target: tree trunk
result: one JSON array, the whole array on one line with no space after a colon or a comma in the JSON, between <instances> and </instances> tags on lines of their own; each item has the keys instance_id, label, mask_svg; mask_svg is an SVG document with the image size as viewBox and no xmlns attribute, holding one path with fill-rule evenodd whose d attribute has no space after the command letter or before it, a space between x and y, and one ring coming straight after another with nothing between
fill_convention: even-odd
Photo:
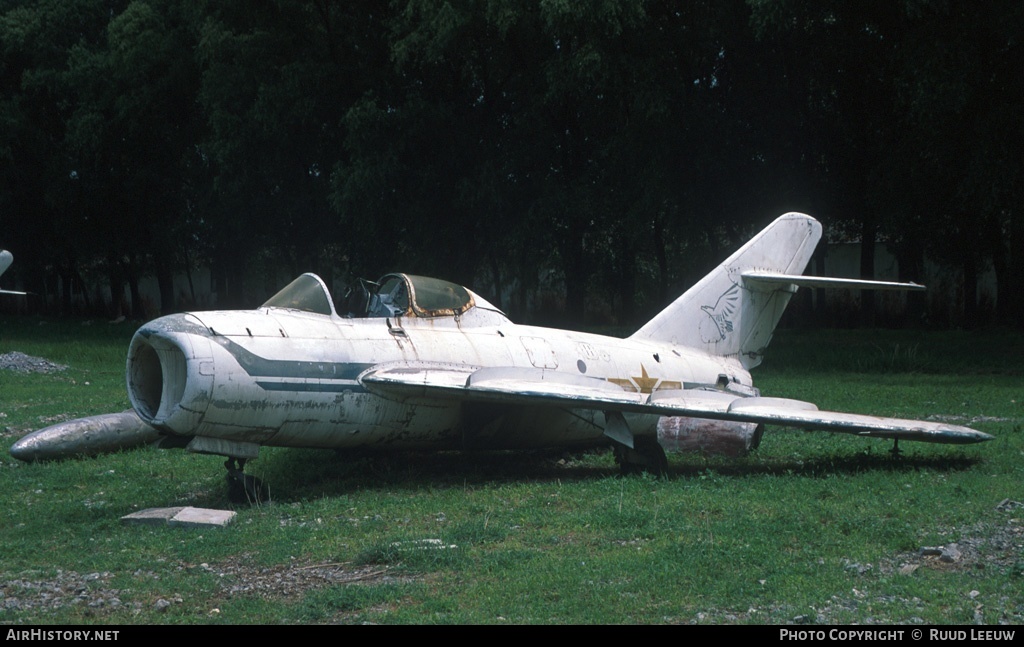
<instances>
[{"instance_id":1,"label":"tree trunk","mask_svg":"<svg viewBox=\"0 0 1024 647\"><path fill-rule=\"evenodd\" d=\"M660 217L656 217L654 221L654 246L658 269L658 283L657 302L654 308L649 308L651 315L659 311L667 305L669 281L667 256L664 229L664 220Z\"/></svg>"},{"instance_id":2,"label":"tree trunk","mask_svg":"<svg viewBox=\"0 0 1024 647\"><path fill-rule=\"evenodd\" d=\"M566 307L565 316L570 325L577 328L584 325L585 309L585 299L587 276L584 255L582 227L578 227L574 221L572 230L567 234L567 238L562 246L563 254L563 272L565 277Z\"/></svg>"},{"instance_id":3,"label":"tree trunk","mask_svg":"<svg viewBox=\"0 0 1024 647\"><path fill-rule=\"evenodd\" d=\"M163 315L170 314L175 312L175 296L173 290L173 277L171 265L160 253L156 253L154 258L156 274L160 295L160 310Z\"/></svg>"},{"instance_id":4,"label":"tree trunk","mask_svg":"<svg viewBox=\"0 0 1024 647\"><path fill-rule=\"evenodd\" d=\"M1008 282L999 279L998 290L998 300L1007 302L1004 307L1008 324L1024 330L1024 292L1019 285L1015 285L1014 278L1024 277L1024 215L1017 211L1011 219L1009 226L1009 241Z\"/></svg>"},{"instance_id":5,"label":"tree trunk","mask_svg":"<svg viewBox=\"0 0 1024 647\"><path fill-rule=\"evenodd\" d=\"M862 222L860 258L860 270L861 278L873 281L875 272L875 248L877 237L877 224L874 216L866 214ZM875 323L875 293L871 290L863 290L861 294L861 325L867 327L873 327Z\"/></svg>"},{"instance_id":6,"label":"tree trunk","mask_svg":"<svg viewBox=\"0 0 1024 647\"><path fill-rule=\"evenodd\" d=\"M921 282L924 275L924 247L919 244L905 242L897 246L896 251L898 267L898 280L902 282ZM905 297L906 308L904 318L904 325L910 327L925 321L927 314L927 292L906 292Z\"/></svg>"},{"instance_id":7,"label":"tree trunk","mask_svg":"<svg viewBox=\"0 0 1024 647\"><path fill-rule=\"evenodd\" d=\"M123 311L124 291L124 273L118 260L112 255L108 255L107 262L107 271L110 288L111 300L109 314L114 320L127 313Z\"/></svg>"},{"instance_id":8,"label":"tree trunk","mask_svg":"<svg viewBox=\"0 0 1024 647\"><path fill-rule=\"evenodd\" d=\"M978 326L978 264L975 258L965 258L962 263L963 279L963 326L967 329L972 329Z\"/></svg>"},{"instance_id":9,"label":"tree trunk","mask_svg":"<svg viewBox=\"0 0 1024 647\"><path fill-rule=\"evenodd\" d=\"M620 234L618 253L620 257L617 280L619 296L619 311L616 315L616 324L621 325L633 322L635 318L636 294L636 263L635 252L628 237Z\"/></svg>"}]
</instances>

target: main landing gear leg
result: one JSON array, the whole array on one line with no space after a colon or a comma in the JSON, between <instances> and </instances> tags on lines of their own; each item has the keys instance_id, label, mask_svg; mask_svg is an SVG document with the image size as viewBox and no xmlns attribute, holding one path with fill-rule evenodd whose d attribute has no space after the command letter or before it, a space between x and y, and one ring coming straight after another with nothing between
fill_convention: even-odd
<instances>
[{"instance_id":1,"label":"main landing gear leg","mask_svg":"<svg viewBox=\"0 0 1024 647\"><path fill-rule=\"evenodd\" d=\"M224 463L227 473L228 498L232 503L241 504L247 503L256 504L267 501L269 497L268 488L256 477L244 474L245 459L228 458Z\"/></svg>"},{"instance_id":2,"label":"main landing gear leg","mask_svg":"<svg viewBox=\"0 0 1024 647\"><path fill-rule=\"evenodd\" d=\"M898 441L899 439L895 437L893 447L890 451L890 453L894 459L900 459L902 452L899 447Z\"/></svg>"},{"instance_id":3,"label":"main landing gear leg","mask_svg":"<svg viewBox=\"0 0 1024 647\"><path fill-rule=\"evenodd\" d=\"M654 436L635 436L633 440L633 449L619 443L614 444L615 458L620 467L622 474L627 475L647 472L656 476L665 476L668 471L668 463L665 451Z\"/></svg>"}]
</instances>

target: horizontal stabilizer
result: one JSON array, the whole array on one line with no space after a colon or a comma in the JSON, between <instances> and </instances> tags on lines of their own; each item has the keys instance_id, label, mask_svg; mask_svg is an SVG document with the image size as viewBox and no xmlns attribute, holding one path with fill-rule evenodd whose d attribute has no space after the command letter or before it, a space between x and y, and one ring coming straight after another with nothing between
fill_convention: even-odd
<instances>
[{"instance_id":1,"label":"horizontal stabilizer","mask_svg":"<svg viewBox=\"0 0 1024 647\"><path fill-rule=\"evenodd\" d=\"M922 291L927 288L923 285L911 282L895 282L800 275L796 275L759 271L746 271L741 274L744 285L755 288L762 286L768 287L774 285L793 285L801 287L822 288L833 288L867 290Z\"/></svg>"}]
</instances>

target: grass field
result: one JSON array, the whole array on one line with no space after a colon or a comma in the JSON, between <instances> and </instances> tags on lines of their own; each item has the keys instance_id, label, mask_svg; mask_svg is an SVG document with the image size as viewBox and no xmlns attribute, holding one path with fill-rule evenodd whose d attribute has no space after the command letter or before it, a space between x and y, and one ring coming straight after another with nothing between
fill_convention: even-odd
<instances>
[{"instance_id":1,"label":"grass field","mask_svg":"<svg viewBox=\"0 0 1024 647\"><path fill-rule=\"evenodd\" d=\"M610 452L350 455L270 448L246 469L268 482L274 502L240 509L234 525L218 530L126 526L119 517L142 508L181 505L228 508L223 468L218 457L147 449L59 463L21 464L6 452L18 436L57 421L125 409L124 356L133 326L0 318L0 354L17 351L68 365L66 371L36 375L0 370L0 594L0 623L786 623L1020 623L1024 618L1024 502L1024 337L1014 332L780 331L755 379L764 394L802 398L829 409L926 419L936 415L996 435L996 441L966 448L905 443L901 460L889 457L890 442L771 429L754 455L740 460L671 454L669 478L620 477ZM921 553L921 548L955 544L960 555L950 563Z\"/></svg>"}]
</instances>

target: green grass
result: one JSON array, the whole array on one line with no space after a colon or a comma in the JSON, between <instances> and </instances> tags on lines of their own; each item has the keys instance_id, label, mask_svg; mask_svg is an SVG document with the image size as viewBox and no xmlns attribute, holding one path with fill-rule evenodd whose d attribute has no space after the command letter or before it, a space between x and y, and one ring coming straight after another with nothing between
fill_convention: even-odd
<instances>
[{"instance_id":1,"label":"green grass","mask_svg":"<svg viewBox=\"0 0 1024 647\"><path fill-rule=\"evenodd\" d=\"M609 452L400 453L381 456L267 448L247 470L268 481L275 502L239 511L235 524L216 530L125 526L119 517L141 508L176 505L228 508L222 465L217 457L147 449L61 463L21 464L5 452L19 435L64 418L126 409L122 364L132 326L0 319L0 353L16 350L69 365L63 373L30 376L0 370L0 538L5 551L0 566L0 623L786 623L798 618L835 623L952 623L1024 621L1024 508L995 509L1004 498L1024 502L1024 410L1021 336L1011 332L780 331L756 380L766 394L813 400L823 408L919 418L941 413L998 437L980 446L956 447L906 443L901 461L889 457L890 442L771 429L756 453L740 460L671 454L669 478L620 477ZM918 556L920 546L960 544L965 557L951 566ZM444 549L430 549L424 539L440 539Z\"/></svg>"}]
</instances>

